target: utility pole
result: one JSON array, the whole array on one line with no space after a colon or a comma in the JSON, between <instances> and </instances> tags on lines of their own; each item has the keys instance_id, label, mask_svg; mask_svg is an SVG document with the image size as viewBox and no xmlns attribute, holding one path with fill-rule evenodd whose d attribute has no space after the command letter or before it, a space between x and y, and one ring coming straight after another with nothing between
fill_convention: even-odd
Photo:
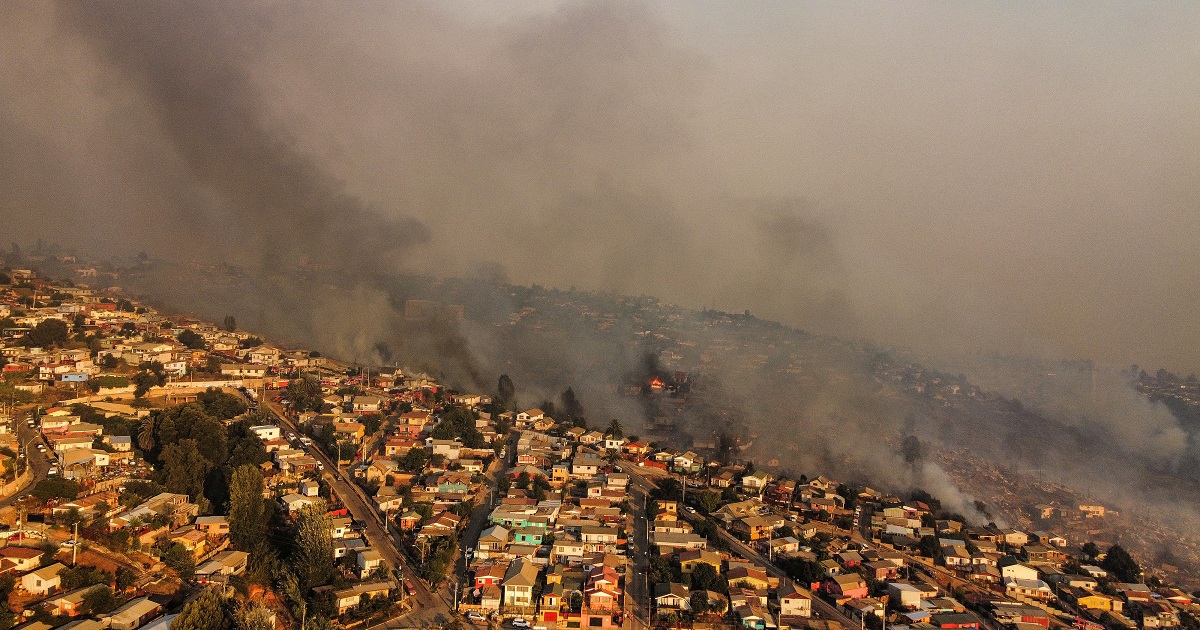
<instances>
[{"instance_id":1,"label":"utility pole","mask_svg":"<svg viewBox=\"0 0 1200 630\"><path fill-rule=\"evenodd\" d=\"M74 525L74 529L72 551L72 567L76 566L77 555L78 547L78 521Z\"/></svg>"}]
</instances>

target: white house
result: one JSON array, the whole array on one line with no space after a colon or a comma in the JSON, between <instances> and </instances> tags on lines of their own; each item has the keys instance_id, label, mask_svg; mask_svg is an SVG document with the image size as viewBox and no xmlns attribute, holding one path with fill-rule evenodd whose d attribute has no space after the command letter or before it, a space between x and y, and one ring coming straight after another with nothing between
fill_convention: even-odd
<instances>
[{"instance_id":1,"label":"white house","mask_svg":"<svg viewBox=\"0 0 1200 630\"><path fill-rule=\"evenodd\" d=\"M790 581L780 587L778 593L780 605L780 612L781 616L811 617L812 601L811 593L797 587Z\"/></svg>"},{"instance_id":2,"label":"white house","mask_svg":"<svg viewBox=\"0 0 1200 630\"><path fill-rule=\"evenodd\" d=\"M43 596L48 594L59 588L61 584L59 573L66 569L65 565L57 562L26 574L21 577L21 586L27 592L34 595Z\"/></svg>"},{"instance_id":3,"label":"white house","mask_svg":"<svg viewBox=\"0 0 1200 630\"><path fill-rule=\"evenodd\" d=\"M265 442L269 440L279 439L281 436L281 431L279 427L275 425L260 425L250 427L250 430L256 434L259 438L261 440Z\"/></svg>"}]
</instances>

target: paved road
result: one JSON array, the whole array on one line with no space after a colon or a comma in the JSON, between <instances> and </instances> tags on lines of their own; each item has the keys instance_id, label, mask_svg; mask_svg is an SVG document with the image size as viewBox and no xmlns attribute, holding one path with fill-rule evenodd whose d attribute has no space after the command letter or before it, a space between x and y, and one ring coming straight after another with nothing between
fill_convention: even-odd
<instances>
[{"instance_id":1,"label":"paved road","mask_svg":"<svg viewBox=\"0 0 1200 630\"><path fill-rule=\"evenodd\" d=\"M653 486L640 476L630 475L631 494L634 520L633 535L634 551L630 554L633 565L633 573L627 575L626 585L627 607L632 599L632 612L626 616L628 627L634 629L647 627L651 609L650 600L651 595L649 581L649 549L648 530L650 521L648 511L648 493Z\"/></svg>"},{"instance_id":2,"label":"paved road","mask_svg":"<svg viewBox=\"0 0 1200 630\"><path fill-rule=\"evenodd\" d=\"M433 618L444 615L448 610L446 602L434 594L403 560L403 556L398 547L398 542L361 488L350 480L347 473L335 466L331 458L314 445L307 450L325 466L324 478L356 519L366 522L364 534L372 548L378 550L390 566L401 570L406 580L412 583L416 591L414 608ZM276 403L268 403L268 407L285 429L301 434L296 427ZM392 627L413 627L409 626L387 626Z\"/></svg>"},{"instance_id":3,"label":"paved road","mask_svg":"<svg viewBox=\"0 0 1200 630\"><path fill-rule=\"evenodd\" d=\"M26 426L29 413L17 413L14 421L16 425L16 434L19 440L18 447L25 447L28 464L32 467L33 476L29 483L20 490L12 495L0 500L0 507L6 507L13 504L20 499L28 495L36 484L46 478L50 463L47 455L40 452L36 449L36 445L44 442L38 429ZM51 452L47 447L47 453Z\"/></svg>"}]
</instances>

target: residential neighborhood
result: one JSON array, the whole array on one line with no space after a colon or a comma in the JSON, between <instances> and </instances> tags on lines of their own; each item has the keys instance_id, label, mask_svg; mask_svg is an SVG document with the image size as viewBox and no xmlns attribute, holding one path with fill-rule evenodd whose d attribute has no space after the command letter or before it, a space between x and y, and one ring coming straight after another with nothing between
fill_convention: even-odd
<instances>
[{"instance_id":1,"label":"residential neighborhood","mask_svg":"<svg viewBox=\"0 0 1200 630\"><path fill-rule=\"evenodd\" d=\"M0 292L4 416L0 422L0 464L4 465L0 573L8 607L0 613L0 628L165 628L199 614L230 615L279 629L318 622L335 627L691 628L978 628L1016 630L1072 626L1081 630L1195 627L1198 610L1191 594L1143 571L1120 545L1104 547L1048 529L1031 531L968 520L919 489L900 495L823 475L790 475L778 466L758 467L731 451L695 439L688 447L629 434L622 419L590 420L571 404L521 406L500 386L488 393L454 391L425 373L345 363L309 350L279 347L238 327L232 315L219 324L165 314L115 293L57 281L20 269L7 271ZM1105 505L1046 506L1048 524L1064 510L1090 521L1112 516ZM683 387L686 374L656 387Z\"/></svg>"}]
</instances>

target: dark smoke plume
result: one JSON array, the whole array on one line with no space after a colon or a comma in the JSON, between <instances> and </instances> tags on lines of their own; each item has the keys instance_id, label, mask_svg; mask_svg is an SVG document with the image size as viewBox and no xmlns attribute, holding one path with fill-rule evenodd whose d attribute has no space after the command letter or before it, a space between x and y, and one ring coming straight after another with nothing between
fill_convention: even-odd
<instances>
[{"instance_id":1,"label":"dark smoke plume","mask_svg":"<svg viewBox=\"0 0 1200 630\"><path fill-rule=\"evenodd\" d=\"M429 240L429 229L418 220L389 213L386 218L346 191L346 187L297 146L294 138L264 117L269 108L247 74L245 60L254 53L260 25L253 17L215 3L162 2L145 5L123 2L64 3L60 5L63 20L104 55L113 70L132 83L157 115L157 122L199 186L215 195L210 215L180 218L196 227L191 235L200 236L222 225L231 226L238 247L228 250L223 239L208 242L226 255L259 256L261 268L320 260L342 269L376 268L378 259L401 256L408 247Z\"/></svg>"}]
</instances>

